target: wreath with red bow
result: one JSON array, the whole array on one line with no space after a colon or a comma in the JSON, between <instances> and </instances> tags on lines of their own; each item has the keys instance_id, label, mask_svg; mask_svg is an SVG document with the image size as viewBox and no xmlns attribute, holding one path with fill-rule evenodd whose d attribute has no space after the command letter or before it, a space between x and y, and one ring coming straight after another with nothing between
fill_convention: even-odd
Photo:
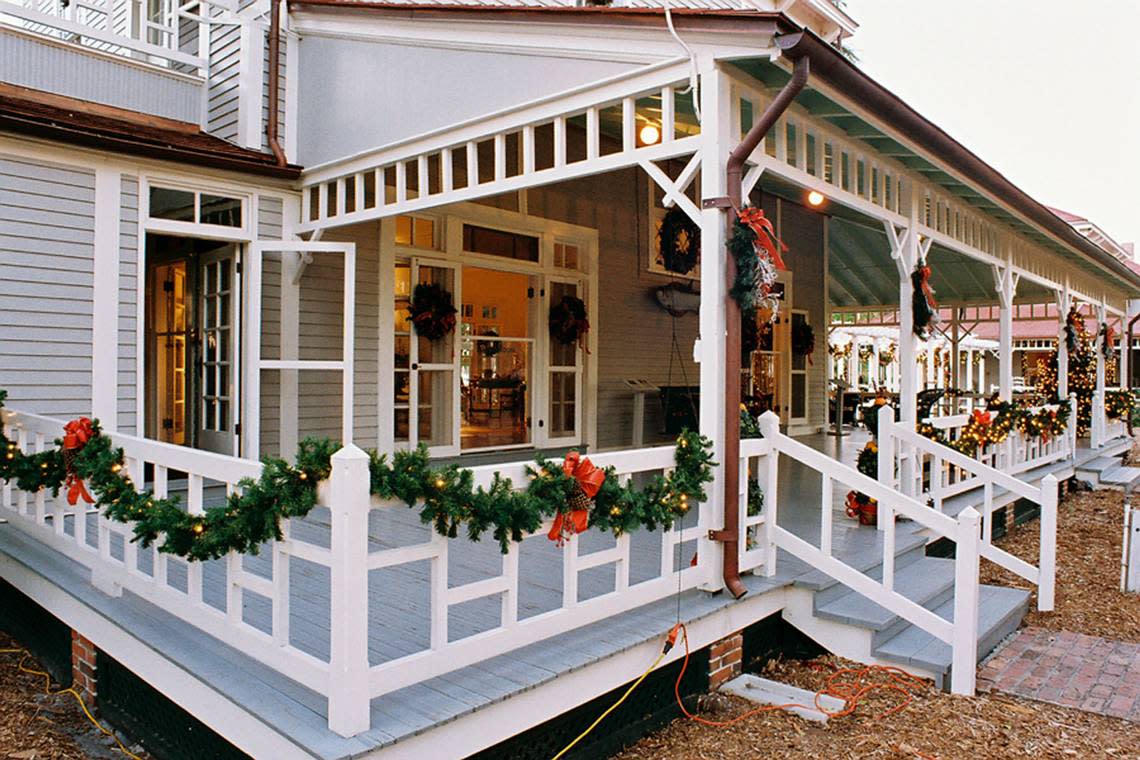
<instances>
[{"instance_id":1,"label":"wreath with red bow","mask_svg":"<svg viewBox=\"0 0 1140 760\"><path fill-rule=\"evenodd\" d=\"M433 341L441 339L452 332L455 328L457 310L454 306L451 293L445 290L438 284L420 284L415 287L408 309L415 331L420 335Z\"/></svg>"},{"instance_id":2,"label":"wreath with red bow","mask_svg":"<svg viewBox=\"0 0 1140 760\"><path fill-rule=\"evenodd\" d=\"M562 297L559 303L552 306L549 313L549 327L551 335L562 344L569 344L578 343L583 349L582 343L586 334L590 328L585 304L583 300L574 296L567 295Z\"/></svg>"}]
</instances>

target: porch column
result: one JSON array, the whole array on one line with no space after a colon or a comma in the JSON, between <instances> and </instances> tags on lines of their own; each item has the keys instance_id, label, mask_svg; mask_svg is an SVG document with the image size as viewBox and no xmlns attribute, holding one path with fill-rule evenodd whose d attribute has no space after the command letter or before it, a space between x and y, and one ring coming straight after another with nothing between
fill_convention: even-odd
<instances>
[{"instance_id":1,"label":"porch column","mask_svg":"<svg viewBox=\"0 0 1140 760\"><path fill-rule=\"evenodd\" d=\"M920 254L920 246L917 234L918 200L912 189L908 187L909 215L909 225L900 231L890 221L884 224L891 244L891 252L899 277L899 343L898 354L900 370L899 395L899 421L914 425L916 418L916 396L918 387L917 348L917 339L914 333L913 310L911 306L913 297L913 286L910 275ZM905 476L901 482L908 482Z\"/></svg>"},{"instance_id":2,"label":"porch column","mask_svg":"<svg viewBox=\"0 0 1140 760\"><path fill-rule=\"evenodd\" d=\"M977 384L975 390L980 393L985 393L986 389L986 385L985 381L986 375L986 354L984 351L980 353L977 371Z\"/></svg>"},{"instance_id":3,"label":"porch column","mask_svg":"<svg viewBox=\"0 0 1140 760\"><path fill-rule=\"evenodd\" d=\"M951 337L950 358L951 364L950 381L950 386L955 389L959 389L961 385L960 376L960 350L959 346L960 340L959 309L953 307L951 321Z\"/></svg>"},{"instance_id":4,"label":"porch column","mask_svg":"<svg viewBox=\"0 0 1140 760\"><path fill-rule=\"evenodd\" d=\"M733 318L739 319L739 310L729 307L726 281L727 261L725 212L719 207L702 208L700 215L702 260L699 323L699 344L694 352L700 363L700 389L699 422L700 433L713 442L713 458L721 465L713 469L713 482L706 492L708 496L700 511L702 535L698 543L698 556L707 573L703 589L717 591L724 587L722 572L724 552L722 542L707 540L708 529L723 529L726 460L724 454L726 407L725 391L727 383L725 339L727 320L731 310ZM730 130L726 116L730 113L728 85L722 72L711 66L701 72L702 143L701 148L700 191L703 199L723 197L727 194L725 167L730 149ZM739 371L733 381L739 383Z\"/></svg>"},{"instance_id":5,"label":"porch column","mask_svg":"<svg viewBox=\"0 0 1140 760\"><path fill-rule=\"evenodd\" d=\"M854 389L857 389L858 377L857 367L858 357L858 340L853 336L849 345L851 350L845 360L846 380L849 386Z\"/></svg>"},{"instance_id":6,"label":"porch column","mask_svg":"<svg viewBox=\"0 0 1140 760\"><path fill-rule=\"evenodd\" d=\"M1104 325L1107 319L1107 314L1105 305L1103 303L1097 306L1096 312L1097 318L1095 347L1096 345L1096 387L1098 392L1103 392L1106 384L1106 371L1104 338L1100 327Z\"/></svg>"},{"instance_id":7,"label":"porch column","mask_svg":"<svg viewBox=\"0 0 1140 760\"><path fill-rule=\"evenodd\" d=\"M1012 308L1018 277L1009 266L994 269L995 284L1000 306L999 323L999 395L1004 400L1009 402L1012 398L1013 360Z\"/></svg>"},{"instance_id":8,"label":"porch column","mask_svg":"<svg viewBox=\"0 0 1140 760\"><path fill-rule=\"evenodd\" d=\"M121 176L119 172L99 167L95 175L94 202L95 208L93 242L92 341L91 414L100 421L104 430L111 432L117 431L118 415L117 391L118 387L119 277L119 245L121 198ZM141 416L137 421L135 431L141 435L143 422Z\"/></svg>"},{"instance_id":9,"label":"porch column","mask_svg":"<svg viewBox=\"0 0 1140 760\"><path fill-rule=\"evenodd\" d=\"M1058 318L1057 351L1057 395L1062 400L1066 400L1068 396L1068 350L1065 335L1065 326L1068 312L1073 306L1067 283L1062 290L1057 293Z\"/></svg>"},{"instance_id":10,"label":"porch column","mask_svg":"<svg viewBox=\"0 0 1140 760\"><path fill-rule=\"evenodd\" d=\"M971 391L974 385L974 350L968 347L966 355L966 366L964 374L964 386L963 390L967 392Z\"/></svg>"},{"instance_id":11,"label":"porch column","mask_svg":"<svg viewBox=\"0 0 1140 760\"><path fill-rule=\"evenodd\" d=\"M880 385L879 379L881 370L879 361L880 355L880 348L877 340L872 342L871 375L870 379L872 387L877 389Z\"/></svg>"}]
</instances>

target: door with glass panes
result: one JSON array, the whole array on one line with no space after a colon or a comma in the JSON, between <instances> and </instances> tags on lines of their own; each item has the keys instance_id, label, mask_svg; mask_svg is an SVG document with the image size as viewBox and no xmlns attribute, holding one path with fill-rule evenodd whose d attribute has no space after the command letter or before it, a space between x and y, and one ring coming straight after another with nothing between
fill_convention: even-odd
<instances>
[{"instance_id":1,"label":"door with glass panes","mask_svg":"<svg viewBox=\"0 0 1140 760\"><path fill-rule=\"evenodd\" d=\"M237 329L239 311L235 246L227 246L219 250L200 254L198 265L198 314L199 318L197 362L198 427L197 434L198 448L229 454L235 453L235 428L237 417L236 369Z\"/></svg>"},{"instance_id":2,"label":"door with glass panes","mask_svg":"<svg viewBox=\"0 0 1140 760\"><path fill-rule=\"evenodd\" d=\"M544 442L548 445L572 445L580 442L582 425L583 365L585 350L585 334L577 341L564 341L546 331L548 346L546 361L547 382L545 386L545 418L539 422ZM550 314L550 309L563 303L565 298L585 301L584 283L578 280L549 276L545 289L547 300L546 314Z\"/></svg>"}]
</instances>

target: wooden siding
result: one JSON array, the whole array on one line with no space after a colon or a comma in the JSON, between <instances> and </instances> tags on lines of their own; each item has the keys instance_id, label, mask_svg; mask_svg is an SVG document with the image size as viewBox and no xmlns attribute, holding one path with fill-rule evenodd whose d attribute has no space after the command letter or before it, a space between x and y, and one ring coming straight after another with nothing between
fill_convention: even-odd
<instances>
[{"instance_id":1,"label":"wooden siding","mask_svg":"<svg viewBox=\"0 0 1140 760\"><path fill-rule=\"evenodd\" d=\"M0 29L0 77L4 82L88 101L198 124L201 117L201 84L195 79L149 66L142 66L132 61L93 50L40 38L34 35L10 29Z\"/></svg>"},{"instance_id":2,"label":"wooden siding","mask_svg":"<svg viewBox=\"0 0 1140 760\"><path fill-rule=\"evenodd\" d=\"M138 305L138 268L139 258L138 235L138 200L139 186L137 177L124 175L121 180L119 273L118 340L118 402L117 422L119 433L138 434L136 405L138 379L137 375Z\"/></svg>"},{"instance_id":3,"label":"wooden siding","mask_svg":"<svg viewBox=\"0 0 1140 760\"><path fill-rule=\"evenodd\" d=\"M281 254L269 252L265 255L262 268L261 341L262 358L280 358L280 284ZM260 438L260 450L256 455L281 455L280 444L280 390L279 371L263 371L261 375L261 407L259 411ZM282 236L282 205L280 201L272 198L261 198L258 207L257 232L260 240L279 240Z\"/></svg>"},{"instance_id":4,"label":"wooden siding","mask_svg":"<svg viewBox=\"0 0 1140 760\"><path fill-rule=\"evenodd\" d=\"M699 385L699 367L692 359L692 348L698 332L698 315L692 312L674 319L654 303L652 289L670 282L670 278L648 272L649 231L647 178L639 170L631 169L528 190L528 213L599 230L598 323L598 353L590 359L598 362L597 441L598 448L624 447L632 442L633 396L622 380L628 378L642 378L661 386ZM652 396L646 399L646 442L664 437L664 420L659 400ZM672 335L675 327L677 348L673 348Z\"/></svg>"},{"instance_id":5,"label":"wooden siding","mask_svg":"<svg viewBox=\"0 0 1140 760\"><path fill-rule=\"evenodd\" d=\"M209 65L206 124L206 131L228 140L237 142L239 134L239 63L241 43L240 27L233 25L218 25L210 26Z\"/></svg>"},{"instance_id":6,"label":"wooden siding","mask_svg":"<svg viewBox=\"0 0 1140 760\"><path fill-rule=\"evenodd\" d=\"M93 171L0 156L0 337L0 387L9 390L9 404L28 411L64 418L91 414L94 210L94 175Z\"/></svg>"},{"instance_id":7,"label":"wooden siding","mask_svg":"<svg viewBox=\"0 0 1140 760\"><path fill-rule=\"evenodd\" d=\"M780 227L779 233L789 249L784 259L793 276L792 308L807 311L809 323L815 333L815 349L807 369L808 387L807 411L808 425L816 429L826 424L827 382L826 371L827 363L826 342L824 268L824 246L823 215L808 210L793 202L781 201L779 213Z\"/></svg>"}]
</instances>

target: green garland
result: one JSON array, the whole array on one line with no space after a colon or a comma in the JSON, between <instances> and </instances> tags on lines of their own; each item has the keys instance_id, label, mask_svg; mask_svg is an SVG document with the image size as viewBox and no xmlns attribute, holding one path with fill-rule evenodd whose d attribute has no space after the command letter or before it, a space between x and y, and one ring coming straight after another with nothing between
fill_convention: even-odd
<instances>
[{"instance_id":1,"label":"green garland","mask_svg":"<svg viewBox=\"0 0 1140 760\"><path fill-rule=\"evenodd\" d=\"M988 445L1003 443L1014 428L1030 439L1054 438L1064 433L1068 426L1070 414L1069 403L1055 400L1049 405L1034 411L1011 402L1002 400L995 395L988 400L986 410L976 410L955 440L948 440L942 432L929 423L921 422L916 426L917 432L928 438L968 456L973 457Z\"/></svg>"},{"instance_id":2,"label":"green garland","mask_svg":"<svg viewBox=\"0 0 1140 760\"><path fill-rule=\"evenodd\" d=\"M159 499L148 491L139 491L125 472L123 449L113 447L95 420L92 438L69 458L72 471L89 484L97 504L108 518L133 525L134 539L146 547L163 538L158 550L196 561L221 558L229 552L256 553L265 541L281 538L280 520L305 516L317 503L316 484L331 473L331 457L341 446L332 440L307 438L301 442L294 466L279 458L266 457L258 480L244 479L223 505L207 508L201 516L187 513L176 497ZM397 452L390 458L370 451L370 493L386 499L397 498L412 508L420 504L420 519L442 535L455 538L462 524L473 541L490 532L505 554L512 543L539 529L544 519L570 510L568 504L580 486L558 463L539 457L528 471L531 480L525 490L516 491L510 480L496 474L490 488L474 487L472 472L454 465L433 469L424 445L412 451ZM591 504L589 526L619 534L639 529L669 528L695 504L706 499L704 485L713 481L711 442L695 432L683 431L677 439L672 472L654 476L641 490L620 483L613 468L607 468L605 481ZM26 456L0 426L0 480L13 480L20 489L33 492L45 487L57 496L69 474L61 439L53 449ZM0 410L7 394L0 389Z\"/></svg>"},{"instance_id":3,"label":"green garland","mask_svg":"<svg viewBox=\"0 0 1140 760\"><path fill-rule=\"evenodd\" d=\"M1133 393L1129 390L1106 391L1105 398L1105 410L1106 416L1110 419L1123 419L1127 420L1131 418L1135 405L1135 398Z\"/></svg>"}]
</instances>

